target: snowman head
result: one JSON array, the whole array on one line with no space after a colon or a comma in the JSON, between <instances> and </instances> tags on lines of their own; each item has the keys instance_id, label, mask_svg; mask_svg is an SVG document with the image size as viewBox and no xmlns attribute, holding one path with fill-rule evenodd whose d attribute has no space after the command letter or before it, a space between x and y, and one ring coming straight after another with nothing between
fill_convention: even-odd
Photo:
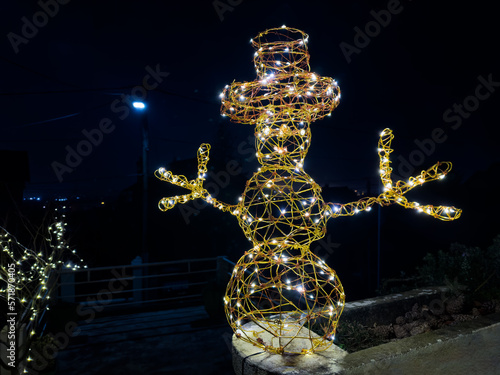
<instances>
[{"instance_id":1,"label":"snowman head","mask_svg":"<svg viewBox=\"0 0 500 375\"><path fill-rule=\"evenodd\" d=\"M277 165L301 169L311 141L310 123L329 115L339 102L340 90L335 80L328 77L322 77L310 72L307 44L308 36L300 30L284 27L265 30L250 41L255 48L254 61L258 79L250 82L234 82L221 93L222 103L221 113L235 122L255 125L256 145L256 154L259 162L263 165Z\"/></svg>"}]
</instances>

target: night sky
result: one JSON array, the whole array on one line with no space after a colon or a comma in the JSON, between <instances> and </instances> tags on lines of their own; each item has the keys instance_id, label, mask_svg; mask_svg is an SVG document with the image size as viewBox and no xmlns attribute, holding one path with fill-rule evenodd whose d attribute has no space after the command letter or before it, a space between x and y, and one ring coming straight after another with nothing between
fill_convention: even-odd
<instances>
[{"instance_id":1,"label":"night sky","mask_svg":"<svg viewBox=\"0 0 500 375\"><path fill-rule=\"evenodd\" d=\"M500 160L497 150L498 123L495 105L499 97L498 19L490 2L463 3L401 0L377 2L357 1L276 1L236 0L175 2L110 0L106 1L61 0L57 8L48 0L50 15L45 17L40 3L24 0L3 4L1 14L2 42L0 46L1 99L0 149L24 150L29 152L31 181L24 195L63 196L87 195L110 196L137 181L137 165L141 152L140 116L124 104L127 95L142 92L143 78L155 69L161 82L147 81L155 88L147 92L150 133L150 170L167 165L174 159L194 158L199 143L208 142L215 144L212 153L238 155L238 145L254 133L250 126L234 124L220 116L218 95L226 83L256 79L252 59L254 51L248 40L264 29L283 25L302 29L310 35L311 71L337 79L342 91L341 103L331 117L312 124L313 142L304 167L319 183L365 189L368 181L377 184L378 158L375 150L379 131L389 126L395 133L393 168L399 176L407 177L408 164L403 159L416 165L417 172L440 160L452 160L456 177L466 178ZM54 162L64 164L70 147L75 151L87 132L98 129L103 118L108 130L99 143L68 172L54 173ZM428 155L423 156L415 141L422 141ZM435 134L441 143L424 142ZM231 141L222 143L216 138L221 134ZM247 170L256 170L254 160ZM39 25L35 30L28 25L33 22ZM489 80L490 86L476 89ZM359 36L359 30L370 35Z\"/></svg>"},{"instance_id":2,"label":"night sky","mask_svg":"<svg viewBox=\"0 0 500 375\"><path fill-rule=\"evenodd\" d=\"M308 32L311 71L337 79L342 93L340 104L331 116L312 124L312 143L303 168L323 187L324 200L344 203L358 198L343 187L376 196L379 188L379 160L376 152L379 132L387 127L394 130L393 179L407 179L439 161L451 161L454 167L448 178L413 190L408 198L425 204L448 205L463 208L462 217L450 224L394 206L350 218L340 218L329 226L327 237L310 247L324 253L324 243L336 249L329 262L348 286L349 299L363 298L374 291L378 245L381 241L382 277L399 277L402 271L414 270L426 253L448 248L453 241L485 248L500 231L500 203L495 197L500 185L500 155L498 151L498 109L500 90L499 22L493 3L419 0L363 1L312 1L210 0L197 1L61 0L19 1L1 5L0 84L0 150L20 150L28 152L30 178L23 195L43 200L83 197L107 204L90 212L76 211L70 218L71 236L90 266L128 263L140 253L142 202L140 198L141 114L129 108L132 96L146 94L150 141L149 177L156 168L171 166L176 174L192 175L196 170L195 155L200 143L212 143L210 166L214 174L225 169L225 160L236 160L244 169L217 198L235 204L249 177L259 166L253 156L252 126L232 123L220 115L220 93L227 83L255 80L251 39L263 30L284 25ZM159 197L177 194L166 184L150 182L149 260L155 261L225 255L235 262L249 246L235 219L209 209L194 213L195 201L184 207L191 213L187 219L179 208L163 214L156 209ZM91 149L84 147L90 136L94 140Z\"/></svg>"}]
</instances>

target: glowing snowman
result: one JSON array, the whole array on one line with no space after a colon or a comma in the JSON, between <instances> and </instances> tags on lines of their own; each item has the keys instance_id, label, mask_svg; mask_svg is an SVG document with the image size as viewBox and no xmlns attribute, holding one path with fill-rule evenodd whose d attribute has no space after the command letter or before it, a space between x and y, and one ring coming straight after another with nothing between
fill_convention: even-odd
<instances>
[{"instance_id":1,"label":"glowing snowman","mask_svg":"<svg viewBox=\"0 0 500 375\"><path fill-rule=\"evenodd\" d=\"M311 140L310 123L329 115L339 102L340 90L334 79L319 76L309 71L308 36L303 31L284 27L264 31L250 41L256 49L254 61L258 77L256 81L228 85L221 94L223 115L236 122L255 125L256 155L261 166L247 183L243 194L236 205L226 204L212 197L203 186L210 145L203 143L198 151L198 178L189 181L183 176L177 176L162 168L156 172L158 178L191 190L190 194L161 199L159 206L163 211L193 199L202 198L214 206L237 217L240 225L253 247L238 260L228 284L224 301L228 321L238 337L270 352L301 354L325 350L331 345L345 301L343 288L334 270L310 251L311 243L325 236L327 220L334 217L353 215L362 211L369 211L374 204L389 205L394 203L423 212L443 220L453 220L460 216L461 211L453 207L422 205L407 200L403 195L414 187L445 176L452 167L449 162L439 163L404 182L392 183L389 156L392 151L390 146L393 136L389 128L382 131L379 142L380 172L385 191L380 195L345 204L324 203L320 187L302 168Z\"/></svg>"}]
</instances>

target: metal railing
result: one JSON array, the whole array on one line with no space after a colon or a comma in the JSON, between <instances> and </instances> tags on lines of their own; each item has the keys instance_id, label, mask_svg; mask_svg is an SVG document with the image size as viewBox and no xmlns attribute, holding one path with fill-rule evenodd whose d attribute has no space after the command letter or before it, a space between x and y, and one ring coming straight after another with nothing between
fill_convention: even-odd
<instances>
[{"instance_id":1,"label":"metal railing","mask_svg":"<svg viewBox=\"0 0 500 375\"><path fill-rule=\"evenodd\" d=\"M218 257L150 263L142 263L141 257L137 257L128 265L80 269L75 271L69 270L61 271L59 283L59 300L97 308L103 305L118 307L137 306L149 303L169 303L193 301L201 301L203 294L203 289L211 283L227 280L235 264L224 257Z\"/></svg>"}]
</instances>

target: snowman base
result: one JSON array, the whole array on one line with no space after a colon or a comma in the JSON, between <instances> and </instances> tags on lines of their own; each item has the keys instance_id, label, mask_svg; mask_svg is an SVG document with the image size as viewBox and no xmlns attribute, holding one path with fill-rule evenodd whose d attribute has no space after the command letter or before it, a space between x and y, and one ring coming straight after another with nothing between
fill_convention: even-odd
<instances>
[{"instance_id":1,"label":"snowman base","mask_svg":"<svg viewBox=\"0 0 500 375\"><path fill-rule=\"evenodd\" d=\"M264 342L268 342L273 344L281 339L281 345L286 345L290 351L295 351L300 348L308 350L311 346L309 337L320 339L318 335L304 327L289 327L289 331L295 336L301 336L294 338L291 342L288 333L281 338L273 337L270 333L262 332L262 328L254 322L249 322L241 327L233 336L232 341L232 358L234 371L237 375L260 374L258 375L277 374L290 374L292 371L294 375L331 375L340 374L342 369L341 363L347 352L333 344L326 349L316 353L310 352L305 355L295 354L277 354L267 351L237 337L237 335L242 333L251 334L258 331L260 339Z\"/></svg>"}]
</instances>

